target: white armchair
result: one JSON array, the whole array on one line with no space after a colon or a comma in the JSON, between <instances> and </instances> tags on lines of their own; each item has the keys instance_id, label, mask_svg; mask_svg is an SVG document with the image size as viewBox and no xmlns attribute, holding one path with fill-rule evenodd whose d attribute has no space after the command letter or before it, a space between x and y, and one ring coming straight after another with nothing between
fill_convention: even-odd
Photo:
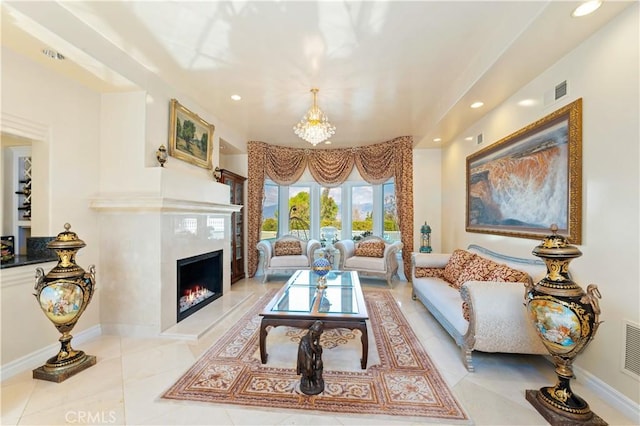
<instances>
[{"instance_id":1,"label":"white armchair","mask_svg":"<svg viewBox=\"0 0 640 426\"><path fill-rule=\"evenodd\" d=\"M314 252L322 247L320 242L313 239L306 241L292 235L285 235L273 241L265 240L260 241L257 245L257 249L261 252L263 273L263 283L266 282L270 274L289 272L297 270L301 270L310 269L314 260Z\"/></svg>"},{"instance_id":2,"label":"white armchair","mask_svg":"<svg viewBox=\"0 0 640 426\"><path fill-rule=\"evenodd\" d=\"M385 279L390 287L394 276L398 276L398 266L397 253L404 247L400 241L390 243L379 237L371 236L365 238L357 243L352 240L340 240L335 244L335 248L339 250L340 254L339 269L347 271L357 271L360 275L378 277Z\"/></svg>"}]
</instances>

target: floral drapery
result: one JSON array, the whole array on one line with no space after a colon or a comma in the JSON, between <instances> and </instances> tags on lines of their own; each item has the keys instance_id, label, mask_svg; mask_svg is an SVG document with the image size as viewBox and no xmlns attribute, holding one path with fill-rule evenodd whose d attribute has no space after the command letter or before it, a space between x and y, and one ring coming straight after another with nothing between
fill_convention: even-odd
<instances>
[{"instance_id":1,"label":"floral drapery","mask_svg":"<svg viewBox=\"0 0 640 426\"><path fill-rule=\"evenodd\" d=\"M259 256L256 247L260 237L265 179L269 178L279 185L290 185L297 181L308 167L311 174L318 183L328 187L338 186L344 182L355 166L364 180L372 184L381 184L394 176L398 219L401 234L404 271L406 276L410 277L411 255L413 248L413 168L412 159L413 137L403 136L378 144L360 147L337 149L301 149L269 145L263 142L254 141L248 142L248 181L247 210L248 228L247 232L249 277L253 277L257 271Z\"/></svg>"}]
</instances>

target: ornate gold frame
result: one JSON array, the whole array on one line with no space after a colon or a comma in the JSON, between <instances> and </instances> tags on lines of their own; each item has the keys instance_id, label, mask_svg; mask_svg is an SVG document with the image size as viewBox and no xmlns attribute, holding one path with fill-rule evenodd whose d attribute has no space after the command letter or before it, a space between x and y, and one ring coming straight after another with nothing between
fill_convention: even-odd
<instances>
[{"instance_id":1,"label":"ornate gold frame","mask_svg":"<svg viewBox=\"0 0 640 426\"><path fill-rule=\"evenodd\" d=\"M169 152L170 156L177 158L206 169L212 169L213 161L212 155L213 143L214 125L207 122L194 113L183 106L175 99L171 99L170 106ZM191 141L191 149L188 149L190 145L178 136L178 123L183 123L188 120L195 125L195 135L200 137L195 139L202 139L203 135L207 135L207 140L203 147L201 142ZM200 155L195 154L204 148L204 152Z\"/></svg>"},{"instance_id":2,"label":"ornate gold frame","mask_svg":"<svg viewBox=\"0 0 640 426\"><path fill-rule=\"evenodd\" d=\"M573 244L581 244L582 216L582 98L577 100L483 149L468 156L466 160L466 232L472 232L501 235L524 238L539 239L548 234L551 223L547 224L543 227L532 226L510 223L505 224L481 223L477 219L477 212L482 210L472 206L472 175L476 184L479 178L479 173L472 174L472 165L476 165L475 170L482 170L482 165L514 154L524 156L531 154L536 150L553 141L551 127L558 126L566 129L567 144L568 148L566 169L567 183L566 197L567 207L566 227L562 227L558 224L559 228L558 232L563 235ZM539 145L531 147L537 139L541 139ZM473 197L476 204L479 197ZM529 143L525 151L525 142ZM550 137L545 139L546 134ZM519 153L518 148L522 149Z\"/></svg>"}]
</instances>

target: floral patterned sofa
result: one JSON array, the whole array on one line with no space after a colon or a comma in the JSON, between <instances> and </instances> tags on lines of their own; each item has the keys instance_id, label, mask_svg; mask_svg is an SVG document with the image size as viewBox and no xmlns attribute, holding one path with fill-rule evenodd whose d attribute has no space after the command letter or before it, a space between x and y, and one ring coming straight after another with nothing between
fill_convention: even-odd
<instances>
[{"instance_id":1,"label":"floral patterned sofa","mask_svg":"<svg viewBox=\"0 0 640 426\"><path fill-rule=\"evenodd\" d=\"M320 242L313 239L306 241L299 238L293 235L285 235L273 241L269 240L263 240L258 243L256 248L261 252L263 274L263 283L267 281L269 275L296 271L310 269L314 259L314 255L315 251L321 248Z\"/></svg>"},{"instance_id":2,"label":"floral patterned sofa","mask_svg":"<svg viewBox=\"0 0 640 426\"><path fill-rule=\"evenodd\" d=\"M390 287L393 277L398 275L398 265L397 254L402 248L402 243L398 241L390 243L379 237L373 236L369 236L358 242L351 240L340 240L335 244L335 248L339 250L340 254L339 269L346 271L357 271L360 275L378 277L385 279Z\"/></svg>"},{"instance_id":3,"label":"floral patterned sofa","mask_svg":"<svg viewBox=\"0 0 640 426\"><path fill-rule=\"evenodd\" d=\"M430 253L413 253L411 278L413 290L413 299L422 302L430 312L453 338L462 351L465 365L469 371L474 371L472 360L472 351L534 354L549 354L536 333L524 305L525 283L544 276L546 269L542 261L535 259L522 259L503 255L472 244L467 250L455 250L452 254Z\"/></svg>"}]
</instances>

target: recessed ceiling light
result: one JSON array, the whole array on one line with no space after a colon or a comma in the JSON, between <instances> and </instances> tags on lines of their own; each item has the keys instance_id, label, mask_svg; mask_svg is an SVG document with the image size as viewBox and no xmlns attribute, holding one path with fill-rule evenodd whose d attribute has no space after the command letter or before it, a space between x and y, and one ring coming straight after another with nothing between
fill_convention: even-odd
<instances>
[{"instance_id":1,"label":"recessed ceiling light","mask_svg":"<svg viewBox=\"0 0 640 426\"><path fill-rule=\"evenodd\" d=\"M479 101L478 101L471 104L470 107L476 109L481 107L485 104L483 102Z\"/></svg>"},{"instance_id":2,"label":"recessed ceiling light","mask_svg":"<svg viewBox=\"0 0 640 426\"><path fill-rule=\"evenodd\" d=\"M439 138L434 138L433 141L436 142L441 142L442 140L442 139L438 137Z\"/></svg>"},{"instance_id":3,"label":"recessed ceiling light","mask_svg":"<svg viewBox=\"0 0 640 426\"><path fill-rule=\"evenodd\" d=\"M466 136L464 140L468 141L472 141L473 139L473 137L472 136L468 136L467 138Z\"/></svg>"},{"instance_id":4,"label":"recessed ceiling light","mask_svg":"<svg viewBox=\"0 0 640 426\"><path fill-rule=\"evenodd\" d=\"M45 49L47 48L43 49L42 48L42 53L51 59L58 60L64 60L65 58L63 55L56 51L51 49Z\"/></svg>"},{"instance_id":5,"label":"recessed ceiling light","mask_svg":"<svg viewBox=\"0 0 640 426\"><path fill-rule=\"evenodd\" d=\"M535 104L538 102L534 99L524 99L516 103L520 106L524 106L524 107L536 105Z\"/></svg>"},{"instance_id":6,"label":"recessed ceiling light","mask_svg":"<svg viewBox=\"0 0 640 426\"><path fill-rule=\"evenodd\" d=\"M571 15L573 17L580 17L588 15L592 13L599 8L602 4L602 0L591 0L583 3L574 9Z\"/></svg>"},{"instance_id":7,"label":"recessed ceiling light","mask_svg":"<svg viewBox=\"0 0 640 426\"><path fill-rule=\"evenodd\" d=\"M240 95L234 94L232 96L231 94L231 99L235 101L238 101L242 99Z\"/></svg>"},{"instance_id":8,"label":"recessed ceiling light","mask_svg":"<svg viewBox=\"0 0 640 426\"><path fill-rule=\"evenodd\" d=\"M329 140L327 140L323 143L329 145L333 143Z\"/></svg>"}]
</instances>

